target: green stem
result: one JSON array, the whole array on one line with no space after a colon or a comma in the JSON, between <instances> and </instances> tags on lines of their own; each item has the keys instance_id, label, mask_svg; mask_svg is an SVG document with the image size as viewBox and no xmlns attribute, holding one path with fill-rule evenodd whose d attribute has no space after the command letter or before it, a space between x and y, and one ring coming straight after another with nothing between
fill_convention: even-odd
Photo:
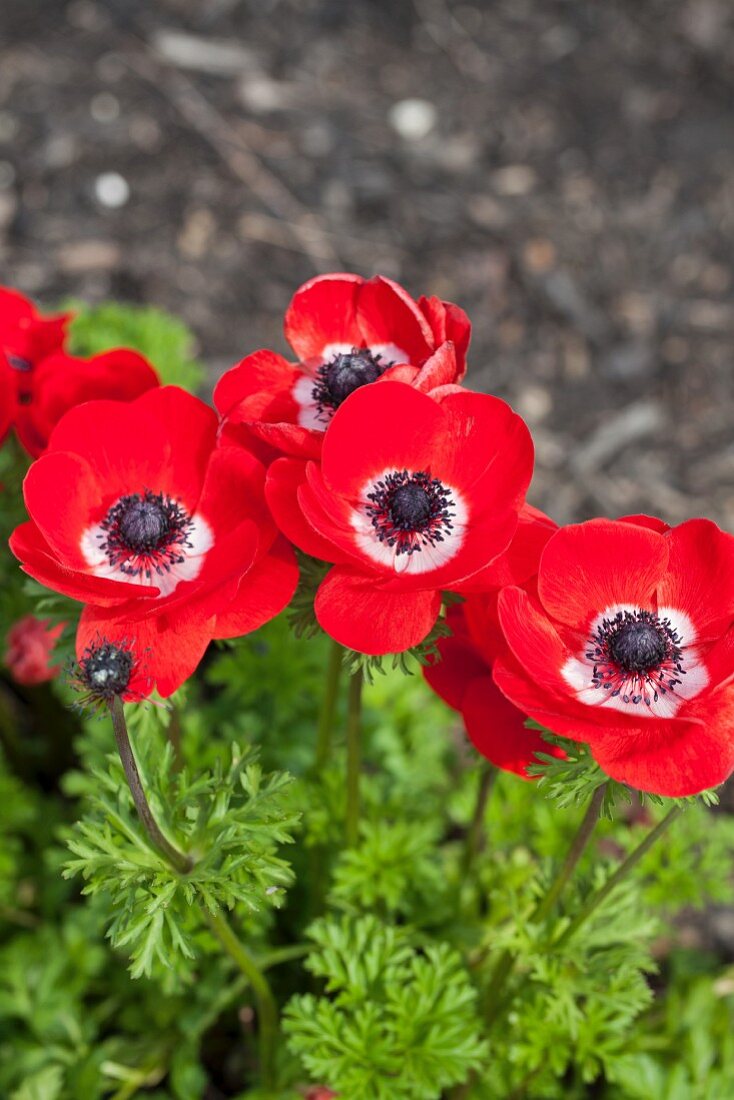
<instances>
[{"instance_id":1,"label":"green stem","mask_svg":"<svg viewBox=\"0 0 734 1100\"><path fill-rule=\"evenodd\" d=\"M483 825L488 801L498 775L498 769L488 762L484 760L481 772L473 816L466 835L461 867L462 879L467 877L474 859L481 846Z\"/></svg>"},{"instance_id":2,"label":"green stem","mask_svg":"<svg viewBox=\"0 0 734 1100\"><path fill-rule=\"evenodd\" d=\"M258 1010L261 1072L264 1086L271 1089L274 1084L274 1059L278 1025L277 1006L268 981L253 958L237 938L221 913L213 914L202 905L202 912L213 933L250 983L256 998ZM138 815L152 843L176 871L184 875L194 868L194 859L174 846L163 834L152 812L145 793L130 740L121 699L116 696L109 705L116 742L125 774Z\"/></svg>"},{"instance_id":3,"label":"green stem","mask_svg":"<svg viewBox=\"0 0 734 1100\"><path fill-rule=\"evenodd\" d=\"M257 1002L258 1016L261 1076L264 1087L269 1090L274 1088L275 1074L275 1052L278 1029L278 1009L269 983L262 971L250 954L237 938L228 923L220 912L212 913L204 910L206 918L213 933L250 983Z\"/></svg>"},{"instance_id":4,"label":"green stem","mask_svg":"<svg viewBox=\"0 0 734 1100\"><path fill-rule=\"evenodd\" d=\"M607 898L627 875L632 870L683 811L681 806L674 806L658 824L622 862L614 873L601 888L586 901L554 946L558 947L565 944L570 939L589 917Z\"/></svg>"},{"instance_id":5,"label":"green stem","mask_svg":"<svg viewBox=\"0 0 734 1100\"><path fill-rule=\"evenodd\" d=\"M547 892L537 905L529 919L533 923L543 921L551 912L572 875L592 836L604 798L606 788L605 784L595 790L563 864ZM514 967L516 959L509 950L505 950L499 958L485 995L485 1002L488 1006L486 1017L489 1026L493 1022L504 1002L499 996Z\"/></svg>"},{"instance_id":6,"label":"green stem","mask_svg":"<svg viewBox=\"0 0 734 1100\"><path fill-rule=\"evenodd\" d=\"M549 915L571 877L593 834L605 796L607 784L603 784L595 790L562 867L548 891L536 909L532 921L539 922Z\"/></svg>"},{"instance_id":7,"label":"green stem","mask_svg":"<svg viewBox=\"0 0 734 1100\"><path fill-rule=\"evenodd\" d=\"M169 723L167 729L167 735L173 751L173 767L176 772L181 770L184 763L182 745L182 726L180 708L175 702L171 706L171 711Z\"/></svg>"},{"instance_id":8,"label":"green stem","mask_svg":"<svg viewBox=\"0 0 734 1100\"><path fill-rule=\"evenodd\" d=\"M346 843L348 847L353 847L357 844L359 836L361 748L361 712L362 670L358 669L350 678L348 697L347 726L347 763L346 786Z\"/></svg>"},{"instance_id":9,"label":"green stem","mask_svg":"<svg viewBox=\"0 0 734 1100\"><path fill-rule=\"evenodd\" d=\"M314 766L317 773L321 772L328 760L330 755L340 679L341 675L343 650L339 643L332 641L330 648L325 690L318 723Z\"/></svg>"},{"instance_id":10,"label":"green stem","mask_svg":"<svg viewBox=\"0 0 734 1100\"><path fill-rule=\"evenodd\" d=\"M123 704L119 696L115 696L110 704L110 710L116 743L124 771L138 815L145 828L152 843L167 860L175 870L182 874L188 873L193 868L193 861L190 856L182 852L169 841L162 832L150 808L142 783L130 740L124 715Z\"/></svg>"}]
</instances>

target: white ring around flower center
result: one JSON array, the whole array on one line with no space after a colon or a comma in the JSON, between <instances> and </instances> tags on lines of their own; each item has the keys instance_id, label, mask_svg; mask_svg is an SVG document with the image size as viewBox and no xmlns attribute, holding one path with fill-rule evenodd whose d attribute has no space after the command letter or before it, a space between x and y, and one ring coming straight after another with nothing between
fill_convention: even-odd
<instances>
[{"instance_id":1,"label":"white ring around flower center","mask_svg":"<svg viewBox=\"0 0 734 1100\"><path fill-rule=\"evenodd\" d=\"M120 562L112 566L105 550L100 545L106 541L108 533L100 524L94 524L85 530L80 541L81 552L94 575L129 584L157 587L160 591L160 598L170 595L182 581L194 580L200 574L207 553L214 544L214 536L211 528L201 515L195 514L185 532L188 545L181 547L180 553L184 560L173 564L159 574L154 570L149 578L144 572L139 575L124 571Z\"/></svg>"},{"instance_id":2,"label":"white ring around flower center","mask_svg":"<svg viewBox=\"0 0 734 1100\"><path fill-rule=\"evenodd\" d=\"M355 345L351 343L334 343L325 346L320 357L304 361L300 365L304 373L291 390L293 398L299 407L298 416L298 424L302 427L323 432L329 422L312 395L316 381L316 374L320 367L331 362L337 354L350 354ZM406 351L393 344L372 344L366 350L375 357L380 356L385 364L404 364L410 361Z\"/></svg>"},{"instance_id":3,"label":"white ring around flower center","mask_svg":"<svg viewBox=\"0 0 734 1100\"><path fill-rule=\"evenodd\" d=\"M451 528L442 532L443 540L423 545L412 553L397 553L397 546L391 546L379 539L370 514L367 509L372 505L368 496L384 478L401 471L391 466L370 479L358 494L362 503L352 511L350 523L355 533L355 540L360 549L373 561L389 568L399 575L413 575L427 573L438 569L454 558L459 552L465 541L468 521L468 508L462 496L456 488L442 481L442 485L449 492L445 502L450 508Z\"/></svg>"},{"instance_id":4,"label":"white ring around flower center","mask_svg":"<svg viewBox=\"0 0 734 1100\"><path fill-rule=\"evenodd\" d=\"M640 718L670 718L677 714L684 702L699 695L709 683L709 674L696 644L697 633L690 617L680 610L669 607L661 607L656 610L650 609L662 621L667 619L673 632L680 638L681 664L683 672L674 688L658 694L658 699L652 698L649 706L642 703L624 702L623 693L616 695L595 685L593 679L594 661L586 656L590 646L586 639L578 656L569 658L561 670L561 676L573 690L578 701L591 706L601 706ZM620 612L634 612L641 610L634 604L614 604L598 614L589 627L588 637L594 637L603 620L612 620Z\"/></svg>"}]
</instances>

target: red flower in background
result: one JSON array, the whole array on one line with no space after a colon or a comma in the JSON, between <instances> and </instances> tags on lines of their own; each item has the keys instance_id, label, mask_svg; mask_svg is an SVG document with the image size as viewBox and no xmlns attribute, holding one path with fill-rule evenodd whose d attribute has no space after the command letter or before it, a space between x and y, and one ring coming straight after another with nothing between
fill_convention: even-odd
<instances>
[{"instance_id":1,"label":"red flower in background","mask_svg":"<svg viewBox=\"0 0 734 1100\"><path fill-rule=\"evenodd\" d=\"M131 402L97 401L75 407L56 425L46 452L31 467L23 487L30 520L15 530L10 545L26 572L48 587L86 603L79 628L79 644L84 648L97 638L128 639L146 658L147 669L162 695L169 695L193 672L211 639L244 635L276 615L289 602L298 578L293 552L278 536L263 497L264 469L243 447L216 446L217 417L203 402L175 387L158 387Z\"/></svg>"},{"instance_id":2,"label":"red flower in background","mask_svg":"<svg viewBox=\"0 0 734 1100\"><path fill-rule=\"evenodd\" d=\"M560 754L534 730L525 728L526 715L503 696L491 677L495 661L506 647L497 614L498 592L470 594L464 603L449 608L446 618L453 634L438 641L439 658L423 669L425 679L431 688L451 707L461 713L467 733L475 748L495 766L527 778L527 765L537 762L534 754L541 752ZM554 522L537 510L526 505L522 512L517 534L504 556L506 569L514 568L516 582L535 572L542 547L557 528Z\"/></svg>"},{"instance_id":3,"label":"red flower in background","mask_svg":"<svg viewBox=\"0 0 734 1100\"><path fill-rule=\"evenodd\" d=\"M16 407L14 390L12 382L8 371L0 364L0 444L2 444L13 422Z\"/></svg>"},{"instance_id":4,"label":"red flower in background","mask_svg":"<svg viewBox=\"0 0 734 1100\"><path fill-rule=\"evenodd\" d=\"M46 318L38 314L33 304L21 294L8 288L0 287L0 375L4 376L0 388L0 443L15 420L17 411L25 406L31 398L34 369L41 360L63 346L70 314L61 314Z\"/></svg>"},{"instance_id":5,"label":"red flower in background","mask_svg":"<svg viewBox=\"0 0 734 1100\"><path fill-rule=\"evenodd\" d=\"M25 685L36 685L53 679L60 670L60 666L50 664L51 655L56 642L63 631L63 623L52 627L48 620L41 620L31 614L19 619L8 632L6 641L7 645L4 660L15 682Z\"/></svg>"},{"instance_id":6,"label":"red flower in background","mask_svg":"<svg viewBox=\"0 0 734 1100\"><path fill-rule=\"evenodd\" d=\"M690 520L673 529L648 517L631 517L624 521L595 520L565 528L553 535L541 556L536 592L508 586L499 597L499 618L511 652L495 661L494 680L511 702L552 731L588 743L596 760L608 775L636 788L667 796L687 796L723 782L734 769L734 540L707 519Z\"/></svg>"},{"instance_id":7,"label":"red flower in background","mask_svg":"<svg viewBox=\"0 0 734 1100\"><path fill-rule=\"evenodd\" d=\"M271 510L284 533L305 552L334 565L316 593L315 612L321 627L343 645L370 654L398 652L417 645L428 635L440 612L443 590L462 591L470 579L502 555L513 537L532 472L534 448L523 420L498 398L466 391L452 392L440 403L403 382L389 382L359 389L337 412L324 439L321 463L281 458L269 468L266 490Z\"/></svg>"},{"instance_id":8,"label":"red flower in background","mask_svg":"<svg viewBox=\"0 0 734 1100\"><path fill-rule=\"evenodd\" d=\"M381 276L366 280L354 274L332 274L311 279L295 293L285 317L285 334L300 362L293 364L274 352L260 351L248 356L222 377L214 392L215 405L224 419L224 431L245 438L251 433L280 452L317 458L325 430L345 398L363 385L380 380L404 381L426 392L461 381L466 369L466 352L470 337L470 324L462 309L433 297L414 301L401 286Z\"/></svg>"},{"instance_id":9,"label":"red flower in background","mask_svg":"<svg viewBox=\"0 0 734 1100\"><path fill-rule=\"evenodd\" d=\"M160 384L157 374L143 356L131 349L117 348L86 359L70 356L60 350L43 359L32 372L32 388L28 394L28 401L17 408L15 425L19 440L32 456L39 456L47 445L52 431L65 412L77 405L94 399L132 400Z\"/></svg>"}]
</instances>

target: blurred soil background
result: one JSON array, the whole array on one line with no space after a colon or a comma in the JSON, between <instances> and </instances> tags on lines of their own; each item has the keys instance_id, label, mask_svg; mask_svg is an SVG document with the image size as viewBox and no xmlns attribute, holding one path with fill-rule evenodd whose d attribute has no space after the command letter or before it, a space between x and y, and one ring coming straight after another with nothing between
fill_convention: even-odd
<instances>
[{"instance_id":1,"label":"blurred soil background","mask_svg":"<svg viewBox=\"0 0 734 1100\"><path fill-rule=\"evenodd\" d=\"M410 289L459 301L474 321L470 382L510 399L536 433L538 465L534 499L560 521L646 509L675 522L702 512L734 528L734 110L734 4L725 0L503 0L457 3L446 0L180 0L0 0L0 278L47 302L74 295L93 301L111 297L162 306L182 315L194 330L212 378L259 345L283 349L282 314L295 287L317 271L384 272Z\"/></svg>"},{"instance_id":2,"label":"blurred soil background","mask_svg":"<svg viewBox=\"0 0 734 1100\"><path fill-rule=\"evenodd\" d=\"M734 529L734 109L734 5L728 0L492 0L205 0L0 0L0 279L48 303L75 295L94 302L108 297L158 305L183 316L194 330L212 378L259 345L284 349L281 316L295 286L319 270L383 271L418 293L435 293L462 304L474 321L470 382L508 398L532 425L539 453L534 500L562 521L645 509L674 522L703 512Z\"/></svg>"},{"instance_id":3,"label":"blurred soil background","mask_svg":"<svg viewBox=\"0 0 734 1100\"><path fill-rule=\"evenodd\" d=\"M639 511L658 513L672 523L703 513L734 530L734 4L729 0L492 0L131 0L0 0L0 279L49 304L72 297L154 304L182 316L194 331L212 380L249 351L265 345L284 351L282 313L297 285L318 271L384 272L415 294L434 293L462 304L474 320L470 383L508 398L526 418L536 436L537 470L532 499L561 521ZM719 907L682 923L681 934L734 958L734 909Z\"/></svg>"}]
</instances>

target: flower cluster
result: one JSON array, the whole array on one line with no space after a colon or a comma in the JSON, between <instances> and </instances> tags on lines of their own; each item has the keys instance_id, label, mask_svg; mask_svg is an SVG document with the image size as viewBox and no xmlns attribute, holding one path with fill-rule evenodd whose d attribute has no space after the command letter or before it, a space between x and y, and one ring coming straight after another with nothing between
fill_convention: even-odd
<instances>
[{"instance_id":1,"label":"flower cluster","mask_svg":"<svg viewBox=\"0 0 734 1100\"><path fill-rule=\"evenodd\" d=\"M130 349L119 348L85 359L71 356L66 348L70 314L41 317L31 302L15 291L0 286L0 444L13 427L22 445L34 457L40 455L47 445L53 428L66 411L85 401L102 398L130 400L159 384L156 373L143 357Z\"/></svg>"},{"instance_id":2,"label":"flower cluster","mask_svg":"<svg viewBox=\"0 0 734 1100\"><path fill-rule=\"evenodd\" d=\"M23 487L30 520L15 531L11 544L25 571L47 586L83 602L77 645L85 669L96 645L123 646L145 662L145 683L166 697L191 675L212 639L242 636L281 612L294 594L298 573L293 547L323 564L323 577L313 598L316 621L338 643L371 657L404 652L449 629L425 672L429 685L462 715L471 741L493 763L524 776L537 751L549 748L526 719L585 744L608 775L646 791L683 796L722 782L734 769L734 538L704 519L672 528L645 516L593 520L561 529L525 501L533 470L533 444L526 424L504 401L463 385L471 325L459 307L432 297L415 300L389 278L338 274L314 278L297 291L285 315L285 333L296 359L256 350L223 376L213 393L217 413L180 389L159 386L129 351L82 363L59 350L67 318L42 320L27 302L9 293L0 313L2 414L37 458Z\"/></svg>"}]
</instances>

